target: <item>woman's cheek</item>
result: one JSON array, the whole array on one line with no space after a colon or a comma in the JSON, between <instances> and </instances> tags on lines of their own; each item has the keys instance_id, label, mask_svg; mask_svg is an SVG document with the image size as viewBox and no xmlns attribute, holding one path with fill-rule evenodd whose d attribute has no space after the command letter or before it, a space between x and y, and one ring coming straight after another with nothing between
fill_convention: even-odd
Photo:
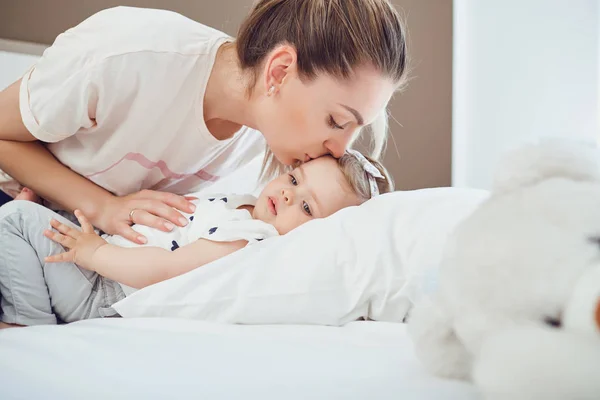
<instances>
[{"instance_id":1,"label":"woman's cheek","mask_svg":"<svg viewBox=\"0 0 600 400\"><path fill-rule=\"evenodd\" d=\"M299 99L295 101L289 101L287 109L286 107L287 113L288 123L292 126L297 130L301 130L305 129L306 121L310 118L310 114L307 108L304 103L305 99Z\"/></svg>"}]
</instances>

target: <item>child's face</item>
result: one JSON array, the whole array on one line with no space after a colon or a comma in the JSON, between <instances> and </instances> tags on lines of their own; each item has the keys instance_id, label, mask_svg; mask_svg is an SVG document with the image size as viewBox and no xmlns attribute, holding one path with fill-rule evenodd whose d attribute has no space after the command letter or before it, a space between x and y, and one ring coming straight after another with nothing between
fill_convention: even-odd
<instances>
[{"instance_id":1,"label":"child's face","mask_svg":"<svg viewBox=\"0 0 600 400\"><path fill-rule=\"evenodd\" d=\"M260 194L253 212L253 217L273 225L280 234L284 234L304 223L315 218L324 218L343 208L360 204L360 200L351 190L335 159L329 156L325 156L303 164L288 174L284 174L270 182Z\"/></svg>"}]
</instances>

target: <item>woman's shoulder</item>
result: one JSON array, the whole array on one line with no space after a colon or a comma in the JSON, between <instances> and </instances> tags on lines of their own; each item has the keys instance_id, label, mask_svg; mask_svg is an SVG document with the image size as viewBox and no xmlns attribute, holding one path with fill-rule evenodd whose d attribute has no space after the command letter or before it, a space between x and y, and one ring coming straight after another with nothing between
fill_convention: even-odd
<instances>
[{"instance_id":1,"label":"woman's shoulder","mask_svg":"<svg viewBox=\"0 0 600 400\"><path fill-rule=\"evenodd\" d=\"M88 19L91 23L100 22L101 24L108 23L119 26L119 29L124 29L133 34L136 32L141 36L157 39L183 33L211 38L220 37L228 37L228 35L216 29L200 23L174 11L157 9L120 6L103 10L97 13ZM140 31L141 26L151 30ZM152 37L152 32L159 34L158 37Z\"/></svg>"},{"instance_id":2,"label":"woman's shoulder","mask_svg":"<svg viewBox=\"0 0 600 400\"><path fill-rule=\"evenodd\" d=\"M153 9L126 7L122 6L103 10L93 15L76 26L59 35L51 48L62 48L67 51L78 50L80 55L86 55L99 61L106 58L135 53L147 53L183 55L200 55L210 53L215 42L228 40L229 36L224 33L195 21L173 11Z\"/></svg>"}]
</instances>

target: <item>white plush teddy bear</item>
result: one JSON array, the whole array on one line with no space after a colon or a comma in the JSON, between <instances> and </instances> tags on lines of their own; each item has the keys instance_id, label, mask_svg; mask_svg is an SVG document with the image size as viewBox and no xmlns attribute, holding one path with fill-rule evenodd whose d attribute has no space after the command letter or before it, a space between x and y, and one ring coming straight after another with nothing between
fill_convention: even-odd
<instances>
[{"instance_id":1,"label":"white plush teddy bear","mask_svg":"<svg viewBox=\"0 0 600 400\"><path fill-rule=\"evenodd\" d=\"M409 330L419 357L430 371L440 376L473 380L487 399L600 399L600 158L600 152L595 146L564 140L555 139L524 147L510 155L502 166L489 199L459 225L448 241L435 292L417 304L408 318Z\"/></svg>"}]
</instances>

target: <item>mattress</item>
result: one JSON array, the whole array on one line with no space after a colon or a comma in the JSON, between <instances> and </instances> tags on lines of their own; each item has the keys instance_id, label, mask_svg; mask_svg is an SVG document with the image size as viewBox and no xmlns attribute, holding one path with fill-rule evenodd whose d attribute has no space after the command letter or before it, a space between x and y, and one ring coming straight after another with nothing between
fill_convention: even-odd
<instances>
[{"instance_id":1,"label":"mattress","mask_svg":"<svg viewBox=\"0 0 600 400\"><path fill-rule=\"evenodd\" d=\"M341 399L480 399L473 386L463 382L438 379L427 374L417 360L403 324L375 322L355 322L342 327L310 326L253 326L229 325L178 319L114 319L84 321L64 326L43 326L0 330L0 399L192 399Z\"/></svg>"}]
</instances>

